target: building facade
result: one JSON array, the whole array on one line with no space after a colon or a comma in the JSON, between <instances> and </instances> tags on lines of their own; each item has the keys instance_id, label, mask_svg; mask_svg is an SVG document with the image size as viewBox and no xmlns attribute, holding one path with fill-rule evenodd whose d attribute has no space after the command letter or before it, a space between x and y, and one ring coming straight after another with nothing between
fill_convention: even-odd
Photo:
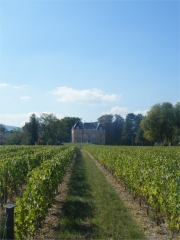
<instances>
[{"instance_id":1,"label":"building facade","mask_svg":"<svg viewBox=\"0 0 180 240\"><path fill-rule=\"evenodd\" d=\"M71 135L71 139L73 143L84 143L101 144L105 144L105 130L103 126L101 124L97 123L83 123L80 121L78 121L72 128Z\"/></svg>"}]
</instances>

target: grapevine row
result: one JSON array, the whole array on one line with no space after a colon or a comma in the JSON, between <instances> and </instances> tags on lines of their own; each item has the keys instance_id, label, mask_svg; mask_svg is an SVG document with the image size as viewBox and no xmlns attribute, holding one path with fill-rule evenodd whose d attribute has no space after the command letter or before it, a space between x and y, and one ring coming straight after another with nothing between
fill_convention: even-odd
<instances>
[{"instance_id":1,"label":"grapevine row","mask_svg":"<svg viewBox=\"0 0 180 240\"><path fill-rule=\"evenodd\" d=\"M0 164L0 194L1 204L6 201L6 200L8 193L10 194L14 194L20 186L26 182L26 180L27 174L33 170L31 169L33 169L38 166L44 161L51 158L60 151L67 148L68 147L34 147L30 146L32 147L20 147L22 148L16 147L6 147L3 152L1 149L0 154L1 159ZM19 150L19 152L15 150L15 149Z\"/></svg>"},{"instance_id":2,"label":"grapevine row","mask_svg":"<svg viewBox=\"0 0 180 240\"><path fill-rule=\"evenodd\" d=\"M16 238L25 239L28 235L32 235L34 232L40 225L45 218L48 209L53 202L53 193L57 190L58 186L61 182L64 174L65 174L67 167L72 160L76 150L75 148L69 148L66 150L62 151L50 160L45 161L38 167L31 171L31 175L26 186L26 189L24 193L22 198L21 198L16 201L15 216L15 230Z\"/></svg>"},{"instance_id":3,"label":"grapevine row","mask_svg":"<svg viewBox=\"0 0 180 240\"><path fill-rule=\"evenodd\" d=\"M164 214L168 222L169 226L172 230L180 230L180 163L179 148L177 147L166 148L160 147L124 147L92 146L84 147L95 156L100 162L106 166L113 172L117 179L126 184L130 189L134 196L138 195L143 197L155 210L156 212L160 212Z\"/></svg>"}]
</instances>

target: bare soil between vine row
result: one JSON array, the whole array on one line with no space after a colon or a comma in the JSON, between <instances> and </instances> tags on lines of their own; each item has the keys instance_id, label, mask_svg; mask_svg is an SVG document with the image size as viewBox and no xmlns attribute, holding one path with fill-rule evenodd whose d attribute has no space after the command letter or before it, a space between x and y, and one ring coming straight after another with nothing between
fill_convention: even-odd
<instances>
[{"instance_id":1,"label":"bare soil between vine row","mask_svg":"<svg viewBox=\"0 0 180 240\"><path fill-rule=\"evenodd\" d=\"M176 232L177 233L172 233L168 227L167 222L163 223L158 226L156 222L152 217L153 214L151 213L147 216L146 205L142 202L141 207L137 198L134 202L133 197L129 194L129 190L124 188L115 178L112 174L101 165L90 153L86 151L86 152L99 169L103 172L107 180L118 194L121 199L135 220L144 230L146 236L148 240L180 240L180 234ZM71 173L74 165L74 160L70 165L63 180L61 185L59 187L58 191L55 195L54 200L54 204L49 210L43 223L41 228L38 229L33 237L29 237L28 240L35 239L44 239L49 240L58 239L58 235L60 227L62 215L62 206L66 199ZM81 150L84 151L86 150Z\"/></svg>"}]
</instances>

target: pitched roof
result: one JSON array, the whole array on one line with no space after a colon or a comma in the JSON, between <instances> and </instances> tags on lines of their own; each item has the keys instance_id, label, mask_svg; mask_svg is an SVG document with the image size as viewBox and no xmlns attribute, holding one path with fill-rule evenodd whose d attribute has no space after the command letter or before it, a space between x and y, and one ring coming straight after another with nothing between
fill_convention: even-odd
<instances>
[{"instance_id":1,"label":"pitched roof","mask_svg":"<svg viewBox=\"0 0 180 240\"><path fill-rule=\"evenodd\" d=\"M83 129L96 129L96 125L92 123L84 123L83 125Z\"/></svg>"},{"instance_id":2,"label":"pitched roof","mask_svg":"<svg viewBox=\"0 0 180 240\"><path fill-rule=\"evenodd\" d=\"M103 130L105 128L99 123L83 123L80 121L79 121L76 123L75 124L72 129L78 129L76 128L83 129L100 129L100 126Z\"/></svg>"},{"instance_id":3,"label":"pitched roof","mask_svg":"<svg viewBox=\"0 0 180 240\"><path fill-rule=\"evenodd\" d=\"M83 129L83 125L82 122L78 121L79 122L76 122L74 126L71 128L75 129L80 128L78 129Z\"/></svg>"}]
</instances>

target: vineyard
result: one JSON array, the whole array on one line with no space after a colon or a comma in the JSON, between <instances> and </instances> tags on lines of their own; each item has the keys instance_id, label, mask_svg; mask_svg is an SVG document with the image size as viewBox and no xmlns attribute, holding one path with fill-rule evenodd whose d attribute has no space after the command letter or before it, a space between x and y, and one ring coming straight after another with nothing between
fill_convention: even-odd
<instances>
[{"instance_id":1,"label":"vineyard","mask_svg":"<svg viewBox=\"0 0 180 240\"><path fill-rule=\"evenodd\" d=\"M44 220L49 208L53 205L54 195L62 181L68 167L77 154L77 147L68 145L66 146L4 146L0 147L0 195L1 207L10 202L15 204L15 237L19 239L24 239L28 236L33 236L35 232L41 225ZM165 218L172 230L180 231L180 156L178 147L129 147L101 146L92 145L84 145L83 148L93 155L97 160L115 176L117 180L121 183L128 189L134 198L147 202L147 210L153 208L156 214L162 214Z\"/></svg>"},{"instance_id":2,"label":"vineyard","mask_svg":"<svg viewBox=\"0 0 180 240\"><path fill-rule=\"evenodd\" d=\"M91 153L105 166L112 172L119 181L129 188L134 198L139 197L147 202L155 211L156 215L160 214L164 214L171 230L180 230L180 161L179 148L177 147L166 148L162 147L127 147L87 146L84 148Z\"/></svg>"},{"instance_id":3,"label":"vineyard","mask_svg":"<svg viewBox=\"0 0 180 240\"><path fill-rule=\"evenodd\" d=\"M22 189L22 185L25 185L25 189L21 197L16 199L15 206L15 232L16 238L22 239L29 235L33 235L34 231L39 227L48 209L51 205L53 201L53 194L62 180L62 178L66 171L67 167L74 157L76 150L74 147L51 147L37 146L31 147L26 146L22 147L4 147L0 148L0 193L1 205L7 202L7 199L13 196L19 197L18 191Z\"/></svg>"}]
</instances>

